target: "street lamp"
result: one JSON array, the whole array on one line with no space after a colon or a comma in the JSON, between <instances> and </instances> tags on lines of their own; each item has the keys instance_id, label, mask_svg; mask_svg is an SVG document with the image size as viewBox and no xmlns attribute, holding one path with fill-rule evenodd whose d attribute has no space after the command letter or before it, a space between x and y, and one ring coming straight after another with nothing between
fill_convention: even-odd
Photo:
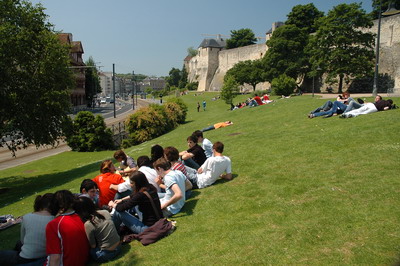
<instances>
[{"instance_id":1,"label":"street lamp","mask_svg":"<svg viewBox=\"0 0 400 266\"><path fill-rule=\"evenodd\" d=\"M377 85L378 81L379 59L380 41L381 21L381 16L388 16L400 13L400 10L397 10L394 3L390 2L387 11L386 11L382 13L381 6L381 0L379 3L378 28L376 43L376 55L375 70L374 74L373 93L372 91L373 96L376 96L378 91Z\"/></svg>"},{"instance_id":2,"label":"street lamp","mask_svg":"<svg viewBox=\"0 0 400 266\"><path fill-rule=\"evenodd\" d=\"M132 96L133 110L135 110L135 101L134 94L135 88L135 84L134 79L135 81L134 74L135 76L134 71L132 71Z\"/></svg>"}]
</instances>

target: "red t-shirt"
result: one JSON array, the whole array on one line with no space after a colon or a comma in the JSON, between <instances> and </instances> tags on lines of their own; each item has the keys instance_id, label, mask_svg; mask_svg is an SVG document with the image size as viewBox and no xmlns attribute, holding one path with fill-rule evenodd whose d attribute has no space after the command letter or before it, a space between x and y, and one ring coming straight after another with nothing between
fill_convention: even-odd
<instances>
[{"instance_id":1,"label":"red t-shirt","mask_svg":"<svg viewBox=\"0 0 400 266\"><path fill-rule=\"evenodd\" d=\"M124 182L124 179L120 176L122 175L111 173L106 173L96 176L93 180L98 186L100 192L99 197L99 202L100 206L107 205L108 205L109 201L113 200L117 191L109 188L111 184L117 185Z\"/></svg>"},{"instance_id":2,"label":"red t-shirt","mask_svg":"<svg viewBox=\"0 0 400 266\"><path fill-rule=\"evenodd\" d=\"M86 235L84 225L80 218L76 213L66 215L62 215L57 217L48 223L46 227L46 251L48 255L55 254L61 254L62 264L65 265L73 265L75 266L84 265L88 262L90 246Z\"/></svg>"},{"instance_id":3,"label":"red t-shirt","mask_svg":"<svg viewBox=\"0 0 400 266\"><path fill-rule=\"evenodd\" d=\"M263 102L262 102L260 97L259 96L255 96L254 99L257 103L259 105L263 105Z\"/></svg>"},{"instance_id":4,"label":"red t-shirt","mask_svg":"<svg viewBox=\"0 0 400 266\"><path fill-rule=\"evenodd\" d=\"M264 95L263 98L264 101L270 100L268 96L266 95Z\"/></svg>"}]
</instances>

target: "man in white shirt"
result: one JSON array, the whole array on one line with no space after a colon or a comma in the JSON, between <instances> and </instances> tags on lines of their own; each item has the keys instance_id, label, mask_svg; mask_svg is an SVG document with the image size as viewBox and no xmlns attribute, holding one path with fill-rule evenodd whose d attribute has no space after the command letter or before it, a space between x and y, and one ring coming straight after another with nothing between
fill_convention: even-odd
<instances>
[{"instance_id":1,"label":"man in white shirt","mask_svg":"<svg viewBox=\"0 0 400 266\"><path fill-rule=\"evenodd\" d=\"M227 180L231 180L232 178L231 161L229 157L222 155L224 147L223 142L216 142L213 146L213 157L208 158L202 166L198 170L196 183L199 189L203 188L211 185L220 177Z\"/></svg>"},{"instance_id":2,"label":"man in white shirt","mask_svg":"<svg viewBox=\"0 0 400 266\"><path fill-rule=\"evenodd\" d=\"M192 135L198 138L198 143L201 143L202 147L207 158L212 157L213 155L213 149L212 151L213 144L211 141L206 138L203 137L203 132L199 130L196 130Z\"/></svg>"}]
</instances>

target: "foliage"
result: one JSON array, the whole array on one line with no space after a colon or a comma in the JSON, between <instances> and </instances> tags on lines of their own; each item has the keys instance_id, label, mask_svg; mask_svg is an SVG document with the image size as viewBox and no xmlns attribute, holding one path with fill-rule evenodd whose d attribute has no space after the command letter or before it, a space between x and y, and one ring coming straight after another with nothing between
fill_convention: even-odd
<instances>
[{"instance_id":1,"label":"foliage","mask_svg":"<svg viewBox=\"0 0 400 266\"><path fill-rule=\"evenodd\" d=\"M2 0L0 4L0 106L0 125L1 147L6 146L14 153L17 149L27 147L30 143L38 146L47 144L55 145L62 134L63 122L66 120L70 105L69 91L74 85L73 77L69 65L69 47L62 45L57 36L52 30L52 25L46 21L47 17L41 5L33 5L27 1L17 0Z\"/></svg>"},{"instance_id":2,"label":"foliage","mask_svg":"<svg viewBox=\"0 0 400 266\"><path fill-rule=\"evenodd\" d=\"M168 89L172 87L179 87L179 83L182 78L181 71L177 68L173 68L169 71L169 75L166 79L166 81Z\"/></svg>"},{"instance_id":3,"label":"foliage","mask_svg":"<svg viewBox=\"0 0 400 266\"><path fill-rule=\"evenodd\" d=\"M271 85L273 92L274 90L275 95L282 95L287 96L291 95L296 87L296 81L292 78L284 74L283 74L278 77L273 79Z\"/></svg>"},{"instance_id":4,"label":"foliage","mask_svg":"<svg viewBox=\"0 0 400 266\"><path fill-rule=\"evenodd\" d=\"M86 99L89 107L95 104L93 101L94 101L94 96L98 94L96 93L101 93L101 88L100 81L98 73L94 59L90 56L88 60L85 62L86 66L91 66L91 68L87 68L85 74L85 89Z\"/></svg>"},{"instance_id":5,"label":"foliage","mask_svg":"<svg viewBox=\"0 0 400 266\"><path fill-rule=\"evenodd\" d=\"M339 78L339 92L342 92L343 82L344 78L350 79L356 77L368 75L372 72L373 66L374 50L373 52L374 42L373 34L361 29L369 28L373 25L369 15L368 15L361 8L361 4L354 3L352 4L340 4L328 12L327 16L319 19L317 23L318 25L318 30L315 36L311 39L308 49L314 71L318 66L328 74L327 80Z\"/></svg>"},{"instance_id":6,"label":"foliage","mask_svg":"<svg viewBox=\"0 0 400 266\"><path fill-rule=\"evenodd\" d=\"M308 59L304 50L308 42L309 34L305 31L300 29L294 25L284 25L275 30L270 40L266 41L269 48L262 61L265 71L265 79L270 82L277 76L284 74L295 79L297 79L299 75L304 74L308 71Z\"/></svg>"},{"instance_id":7,"label":"foliage","mask_svg":"<svg viewBox=\"0 0 400 266\"><path fill-rule=\"evenodd\" d=\"M302 5L297 5L293 7L291 12L287 15L288 20L284 23L287 25L293 25L299 28L300 29L304 29L306 33L311 33L315 32L317 28L315 24L316 20L322 17L323 17L324 13L316 8L313 3L308 3L310 4Z\"/></svg>"},{"instance_id":8,"label":"foliage","mask_svg":"<svg viewBox=\"0 0 400 266\"><path fill-rule=\"evenodd\" d=\"M373 89L373 85L374 79L373 75L370 75L370 76L355 78L350 85L349 90L352 93L371 93ZM377 88L379 93L385 93L389 91L387 90L394 88L394 79L390 76L387 73L383 74L380 73L378 77Z\"/></svg>"},{"instance_id":9,"label":"foliage","mask_svg":"<svg viewBox=\"0 0 400 266\"><path fill-rule=\"evenodd\" d=\"M178 88L181 88L179 89L185 88L188 82L188 74L185 67L183 66L180 74L181 76L181 77L178 84Z\"/></svg>"},{"instance_id":10,"label":"foliage","mask_svg":"<svg viewBox=\"0 0 400 266\"><path fill-rule=\"evenodd\" d=\"M192 47L191 47L187 48L187 50L188 56L193 57L197 55L198 54L198 50L197 50Z\"/></svg>"},{"instance_id":11,"label":"foliage","mask_svg":"<svg viewBox=\"0 0 400 266\"><path fill-rule=\"evenodd\" d=\"M180 98L175 97L171 97L167 99L167 103L174 103L178 105L180 107L181 111L180 115L178 115L178 120L176 121L181 124L185 122L188 110L188 107L186 103Z\"/></svg>"},{"instance_id":12,"label":"foliage","mask_svg":"<svg viewBox=\"0 0 400 266\"><path fill-rule=\"evenodd\" d=\"M248 28L241 28L243 29L235 30L231 30L231 35L230 39L227 39L226 44L226 48L229 49L241 47L246 46L253 44L255 44L257 40L252 30Z\"/></svg>"},{"instance_id":13,"label":"foliage","mask_svg":"<svg viewBox=\"0 0 400 266\"><path fill-rule=\"evenodd\" d=\"M189 82L187 83L185 88L190 91L194 91L198 89L198 84L200 83L196 82Z\"/></svg>"},{"instance_id":14,"label":"foliage","mask_svg":"<svg viewBox=\"0 0 400 266\"><path fill-rule=\"evenodd\" d=\"M173 102L167 102L163 105L167 121L170 121L171 126L171 130L172 129L178 126L179 123L182 123L182 117L184 122L185 119L184 118L186 115L178 104Z\"/></svg>"},{"instance_id":15,"label":"foliage","mask_svg":"<svg viewBox=\"0 0 400 266\"><path fill-rule=\"evenodd\" d=\"M92 112L86 111L80 111L77 115L73 121L71 127L66 133L66 140L69 147L74 151L84 152L88 152L106 150L110 150L114 148L114 146L111 129L107 128L103 117L99 115L95 117Z\"/></svg>"},{"instance_id":16,"label":"foliage","mask_svg":"<svg viewBox=\"0 0 400 266\"><path fill-rule=\"evenodd\" d=\"M233 76L229 75L226 75L224 79L224 84L222 88L221 89L221 97L225 102L227 104L232 105L233 103L233 99L236 97L240 90L239 87L239 85Z\"/></svg>"},{"instance_id":17,"label":"foliage","mask_svg":"<svg viewBox=\"0 0 400 266\"><path fill-rule=\"evenodd\" d=\"M242 61L235 64L232 68L228 70L226 76L230 76L234 78L234 79L238 84L243 85L246 83L252 86L253 87L253 91L255 91L256 85L261 82L263 81L263 71L262 67L261 60L245 60L247 61Z\"/></svg>"},{"instance_id":18,"label":"foliage","mask_svg":"<svg viewBox=\"0 0 400 266\"><path fill-rule=\"evenodd\" d=\"M377 19L379 15L379 11L384 12L389 8L389 4L392 3L394 4L396 9L400 10L400 0L372 0L372 6L373 10L372 13L372 17L375 19ZM380 6L380 2L381 4L381 9Z\"/></svg>"}]
</instances>

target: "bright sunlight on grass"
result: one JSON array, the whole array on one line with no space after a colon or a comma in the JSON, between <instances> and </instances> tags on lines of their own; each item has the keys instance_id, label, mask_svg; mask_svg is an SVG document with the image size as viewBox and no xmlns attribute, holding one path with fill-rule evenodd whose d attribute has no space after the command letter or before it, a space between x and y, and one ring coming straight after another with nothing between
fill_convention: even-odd
<instances>
[{"instance_id":1,"label":"bright sunlight on grass","mask_svg":"<svg viewBox=\"0 0 400 266\"><path fill-rule=\"evenodd\" d=\"M152 141L127 149L127 153L135 158L141 155L149 155L151 145L175 146L180 150L186 149L186 139L193 131L221 121L232 120L235 125L203 133L213 142L222 141L225 145L224 154L231 158L234 180L227 182L221 180L211 187L194 191L182 211L175 218L178 228L172 235L146 248L137 241L123 247L123 254L108 265L129 265L133 264L156 265L196 265L309 264L330 265L347 264L389 265L399 261L400 245L400 183L399 174L400 166L399 109L365 115L350 119L340 119L336 117L307 119L307 113L322 104L325 100L304 96L280 99L268 105L231 111L221 100L211 101L216 93L206 93L195 97L193 93L183 97L189 108L187 122L171 132ZM77 193L83 178L93 178L98 174L100 161L112 157L113 151L93 153L67 152L18 167L0 171L0 214L22 215L31 211L35 195L66 188ZM19 225L0 232L0 249L12 248L19 236ZM197 102L207 101L207 111L197 112ZM247 96L239 96L234 102L242 100ZM400 98L395 98L394 103L399 104Z\"/></svg>"}]
</instances>

